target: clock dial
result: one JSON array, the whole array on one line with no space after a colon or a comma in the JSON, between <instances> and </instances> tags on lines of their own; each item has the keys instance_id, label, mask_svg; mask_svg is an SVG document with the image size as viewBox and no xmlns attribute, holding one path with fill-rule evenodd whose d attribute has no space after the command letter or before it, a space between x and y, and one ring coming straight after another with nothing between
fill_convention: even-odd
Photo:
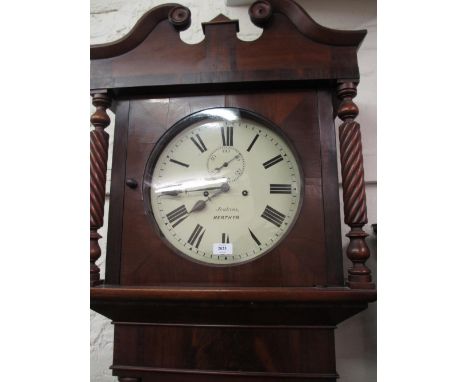
<instances>
[{"instance_id":1,"label":"clock dial","mask_svg":"<svg viewBox=\"0 0 468 382\"><path fill-rule=\"evenodd\" d=\"M177 252L203 263L214 265L232 265L252 260L270 251L285 237L297 218L301 206L303 182L298 158L280 129L255 114L235 108L215 108L193 114L174 125L155 147L148 163L145 198L148 208L158 227L160 233Z\"/></svg>"}]
</instances>

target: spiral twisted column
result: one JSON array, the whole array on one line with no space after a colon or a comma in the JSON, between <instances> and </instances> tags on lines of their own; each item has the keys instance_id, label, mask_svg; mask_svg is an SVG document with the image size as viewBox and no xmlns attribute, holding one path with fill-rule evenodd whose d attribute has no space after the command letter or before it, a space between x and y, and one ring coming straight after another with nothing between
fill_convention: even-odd
<instances>
[{"instance_id":1,"label":"spiral twisted column","mask_svg":"<svg viewBox=\"0 0 468 382\"><path fill-rule=\"evenodd\" d=\"M339 134L344 210L344 221L351 228L347 235L350 240L347 250L347 255L352 263L352 267L348 269L348 286L352 288L361 288L370 289L376 287L372 282L371 270L365 264L370 255L369 249L365 240L367 235L362 228L368 222L367 217L366 200L360 126L355 120L359 110L353 99L357 94L355 82L339 82L337 92L341 102L338 111L338 116L343 122L339 127Z\"/></svg>"},{"instance_id":2,"label":"spiral twisted column","mask_svg":"<svg viewBox=\"0 0 468 382\"><path fill-rule=\"evenodd\" d=\"M98 93L93 95L92 103L96 107L96 111L91 115L91 122L95 129L90 132L90 147L91 151L90 160L90 286L98 285L100 281L100 272L99 267L95 264L101 255L101 250L98 241L101 237L98 231L103 225L107 165L109 136L105 129L110 123L110 118L107 113L107 109L111 106L111 99L107 93Z\"/></svg>"}]
</instances>

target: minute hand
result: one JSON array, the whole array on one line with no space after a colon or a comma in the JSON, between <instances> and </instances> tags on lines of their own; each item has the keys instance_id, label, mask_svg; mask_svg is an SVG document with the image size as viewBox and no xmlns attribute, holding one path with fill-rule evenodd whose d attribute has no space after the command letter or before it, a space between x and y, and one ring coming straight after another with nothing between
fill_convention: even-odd
<instances>
[{"instance_id":1,"label":"minute hand","mask_svg":"<svg viewBox=\"0 0 468 382\"><path fill-rule=\"evenodd\" d=\"M215 187L209 187L188 189L176 189L168 191L165 191L161 192L161 195L176 196L184 192L195 192L213 190L218 190L222 187L221 186L217 186Z\"/></svg>"}]
</instances>

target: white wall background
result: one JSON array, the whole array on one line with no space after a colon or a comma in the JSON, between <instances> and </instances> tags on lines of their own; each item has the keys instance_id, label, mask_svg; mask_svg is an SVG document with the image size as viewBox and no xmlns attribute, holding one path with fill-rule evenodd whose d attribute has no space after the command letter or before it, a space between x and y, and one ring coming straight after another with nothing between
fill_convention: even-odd
<instances>
[{"instance_id":1,"label":"white wall background","mask_svg":"<svg viewBox=\"0 0 468 382\"><path fill-rule=\"evenodd\" d=\"M377 223L376 198L377 187L376 160L376 100L377 88L376 57L377 25L375 0L297 0L317 22L327 27L339 29L368 29L368 34L362 45L358 56L361 74L361 80L356 101L360 109L360 114L357 119L361 123L366 183L369 226L365 227L370 236L368 240L372 255L368 263L376 278L376 240L370 229L370 223ZM336 333L337 370L341 377L341 382L374 382L376 378L376 304L371 304L368 310L346 321L340 325ZM91 0L91 44L110 42L126 34L141 16L154 6L173 1L165 0L141 0L137 1L115 0ZM188 43L197 43L203 39L201 22L210 20L221 13L240 22L239 38L245 40L255 40L262 32L251 23L247 13L248 6L228 7L225 0L178 0L179 3L189 7L192 13L192 26L181 34L181 38ZM91 382L116 382L116 378L112 376L109 367L112 363L113 337L113 328L108 319L91 311ZM106 199L105 226L99 231L104 238L99 241L104 254L98 262L102 276L105 272L105 254L107 230L107 201ZM111 137L110 142L111 148L113 141L113 115L112 122L107 130ZM344 249L348 241L345 235L347 228L343 224L342 229ZM112 160L111 149L108 166L108 188ZM349 262L345 260L344 268L348 268Z\"/></svg>"}]
</instances>

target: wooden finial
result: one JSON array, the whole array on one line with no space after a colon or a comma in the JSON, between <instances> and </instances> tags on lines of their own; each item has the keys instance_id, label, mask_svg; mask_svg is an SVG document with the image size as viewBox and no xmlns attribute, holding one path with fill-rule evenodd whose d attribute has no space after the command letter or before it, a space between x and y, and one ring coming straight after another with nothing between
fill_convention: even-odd
<instances>
[{"instance_id":1,"label":"wooden finial","mask_svg":"<svg viewBox=\"0 0 468 382\"><path fill-rule=\"evenodd\" d=\"M251 20L256 26L261 27L265 26L271 18L273 11L271 4L265 0L260 0L253 3L249 9L249 15Z\"/></svg>"},{"instance_id":2,"label":"wooden finial","mask_svg":"<svg viewBox=\"0 0 468 382\"><path fill-rule=\"evenodd\" d=\"M182 6L177 6L172 9L169 13L168 18L169 22L178 30L181 31L185 30L190 27L191 21L191 13L188 7Z\"/></svg>"}]
</instances>

